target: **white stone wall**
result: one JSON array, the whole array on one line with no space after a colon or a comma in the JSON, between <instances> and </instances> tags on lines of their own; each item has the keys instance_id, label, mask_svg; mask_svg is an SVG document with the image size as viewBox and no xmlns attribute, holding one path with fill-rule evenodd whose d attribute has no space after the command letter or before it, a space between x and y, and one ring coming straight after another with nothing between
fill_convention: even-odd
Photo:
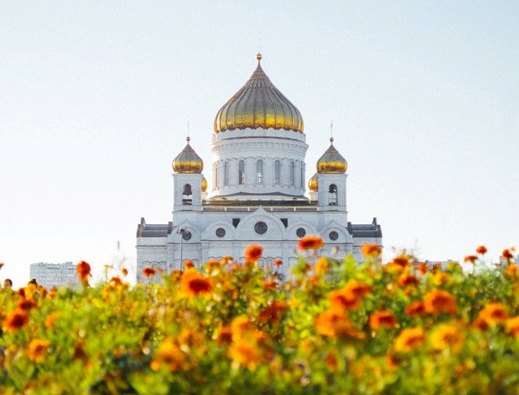
<instances>
[{"instance_id":1,"label":"white stone wall","mask_svg":"<svg viewBox=\"0 0 519 395\"><path fill-rule=\"evenodd\" d=\"M240 193L235 199L245 199L255 198L259 195L265 199L278 199L282 198L273 194L280 193L291 196L303 196L305 192L305 157L308 146L305 141L306 137L301 133L283 130L265 129L246 129L221 132L213 136L212 152L213 156L213 174L218 168L218 177L212 176L214 184L217 179L217 184L211 188L212 192L211 197L234 195ZM239 183L239 164L242 160L245 165L245 176L242 184ZM281 162L280 181L276 183L275 170L275 164L277 160ZM261 182L258 181L257 164L259 160L263 161L263 169ZM292 162L294 167L293 182L290 177ZM225 176L225 169L226 163L229 169L227 178ZM303 172L301 179L301 168Z\"/></svg>"}]
</instances>

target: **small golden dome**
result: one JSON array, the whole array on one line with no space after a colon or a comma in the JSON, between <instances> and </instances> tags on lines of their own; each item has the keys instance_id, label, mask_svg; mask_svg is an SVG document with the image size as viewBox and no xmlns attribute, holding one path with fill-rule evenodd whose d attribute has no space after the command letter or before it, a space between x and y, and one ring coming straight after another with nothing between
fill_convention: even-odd
<instances>
[{"instance_id":1,"label":"small golden dome","mask_svg":"<svg viewBox=\"0 0 519 395\"><path fill-rule=\"evenodd\" d=\"M208 185L207 179L203 176L201 183L201 190L202 192L206 192Z\"/></svg>"},{"instance_id":2,"label":"small golden dome","mask_svg":"<svg viewBox=\"0 0 519 395\"><path fill-rule=\"evenodd\" d=\"M186 138L187 144L180 154L173 160L172 165L173 171L177 173L200 174L203 169L203 161L196 153L189 144L190 138L188 137Z\"/></svg>"},{"instance_id":3,"label":"small golden dome","mask_svg":"<svg viewBox=\"0 0 519 395\"><path fill-rule=\"evenodd\" d=\"M320 158L317 162L316 166L317 168L317 172L323 174L343 174L346 172L348 165L346 160L336 149L333 145L333 137L329 139L331 143L330 146Z\"/></svg>"},{"instance_id":4,"label":"small golden dome","mask_svg":"<svg viewBox=\"0 0 519 395\"><path fill-rule=\"evenodd\" d=\"M317 173L315 173L309 180L307 185L308 185L309 190L312 192L317 192L318 190L318 184Z\"/></svg>"},{"instance_id":5,"label":"small golden dome","mask_svg":"<svg viewBox=\"0 0 519 395\"><path fill-rule=\"evenodd\" d=\"M252 129L261 128L266 129L270 128L291 130L302 133L304 129L303 119L299 111L272 83L262 69L260 63L263 55L259 54L257 56L258 66L248 81L232 98L227 101L218 112L215 119L214 128L215 133L222 132L228 130L252 128Z\"/></svg>"}]
</instances>

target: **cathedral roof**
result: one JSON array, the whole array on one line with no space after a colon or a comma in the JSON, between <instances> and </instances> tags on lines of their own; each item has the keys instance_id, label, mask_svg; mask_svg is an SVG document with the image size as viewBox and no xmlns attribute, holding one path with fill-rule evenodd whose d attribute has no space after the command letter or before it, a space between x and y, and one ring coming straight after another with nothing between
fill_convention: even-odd
<instances>
[{"instance_id":1,"label":"cathedral roof","mask_svg":"<svg viewBox=\"0 0 519 395\"><path fill-rule=\"evenodd\" d=\"M179 155L173 160L172 165L174 172L179 173L183 173L198 174L202 172L203 168L203 161L197 154L190 145L190 139L188 136L186 139L187 143L186 145Z\"/></svg>"},{"instance_id":2,"label":"cathedral roof","mask_svg":"<svg viewBox=\"0 0 519 395\"><path fill-rule=\"evenodd\" d=\"M253 129L260 128L267 129L269 128L291 130L302 133L304 129L303 119L299 111L272 83L261 67L261 54L257 55L258 64L256 69L245 85L230 99L226 102L218 112L215 119L214 128L215 133L222 132L228 130L252 128Z\"/></svg>"},{"instance_id":3,"label":"cathedral roof","mask_svg":"<svg viewBox=\"0 0 519 395\"><path fill-rule=\"evenodd\" d=\"M315 173L309 180L307 185L308 185L309 190L313 192L317 192L318 190L318 182L317 173Z\"/></svg>"},{"instance_id":4,"label":"cathedral roof","mask_svg":"<svg viewBox=\"0 0 519 395\"><path fill-rule=\"evenodd\" d=\"M330 146L320 158L317 162L316 166L317 168L317 172L323 174L343 174L346 172L348 165L346 160L336 149L333 144L334 139L331 136L330 141Z\"/></svg>"}]
</instances>

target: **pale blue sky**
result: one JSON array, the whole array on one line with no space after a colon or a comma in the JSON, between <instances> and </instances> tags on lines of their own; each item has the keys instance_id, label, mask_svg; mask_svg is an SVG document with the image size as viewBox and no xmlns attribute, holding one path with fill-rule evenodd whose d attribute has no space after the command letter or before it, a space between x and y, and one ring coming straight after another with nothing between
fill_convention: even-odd
<instances>
[{"instance_id":1,"label":"pale blue sky","mask_svg":"<svg viewBox=\"0 0 519 395\"><path fill-rule=\"evenodd\" d=\"M496 259L501 249L519 242L519 3L511 1L380 1L334 2L224 1L220 2L118 1L0 1L0 261L7 263L0 276L14 278L19 286L28 279L31 262L91 261L97 270L114 256L116 241L120 239L123 253L134 260L135 230L141 215L150 223L167 222L171 218L172 188L170 161L183 147L188 119L191 126L192 144L210 169L210 142L214 117L220 106L246 81L254 69L257 50L263 52L263 67L273 82L302 111L308 141L307 177L312 175L316 160L328 145L330 118L334 121L336 146L349 161L348 196L350 221L369 222L376 215L382 225L387 252L393 247L415 248L422 259L460 259L482 242L490 248L489 257Z\"/></svg>"}]
</instances>

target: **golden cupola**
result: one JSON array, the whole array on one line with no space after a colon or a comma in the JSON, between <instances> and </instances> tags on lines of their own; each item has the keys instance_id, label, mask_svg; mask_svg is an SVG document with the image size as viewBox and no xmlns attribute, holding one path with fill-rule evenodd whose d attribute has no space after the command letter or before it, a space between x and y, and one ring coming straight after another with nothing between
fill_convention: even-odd
<instances>
[{"instance_id":1,"label":"golden cupola","mask_svg":"<svg viewBox=\"0 0 519 395\"><path fill-rule=\"evenodd\" d=\"M315 173L309 180L307 186L308 184L309 191L313 192L317 192L318 190L318 182L317 173Z\"/></svg>"},{"instance_id":2,"label":"golden cupola","mask_svg":"<svg viewBox=\"0 0 519 395\"><path fill-rule=\"evenodd\" d=\"M319 159L316 165L318 173L323 174L343 174L346 172L348 165L346 160L336 149L333 144L334 139L331 136L330 143L331 143L329 147L325 152Z\"/></svg>"},{"instance_id":3,"label":"golden cupola","mask_svg":"<svg viewBox=\"0 0 519 395\"><path fill-rule=\"evenodd\" d=\"M232 98L227 101L218 112L215 119L214 128L215 133L236 129L257 128L267 129L269 128L290 130L303 133L304 129L303 119L299 111L272 83L261 67L261 63L262 55L257 54L258 66L248 81Z\"/></svg>"},{"instance_id":4,"label":"golden cupola","mask_svg":"<svg viewBox=\"0 0 519 395\"><path fill-rule=\"evenodd\" d=\"M198 174L202 173L203 167L203 161L196 153L190 145L190 137L186 138L187 143L181 153L173 160L172 165L173 171L177 173Z\"/></svg>"},{"instance_id":5,"label":"golden cupola","mask_svg":"<svg viewBox=\"0 0 519 395\"><path fill-rule=\"evenodd\" d=\"M201 190L202 192L206 192L207 190L208 184L207 179L203 176L203 177L201 181Z\"/></svg>"}]
</instances>

